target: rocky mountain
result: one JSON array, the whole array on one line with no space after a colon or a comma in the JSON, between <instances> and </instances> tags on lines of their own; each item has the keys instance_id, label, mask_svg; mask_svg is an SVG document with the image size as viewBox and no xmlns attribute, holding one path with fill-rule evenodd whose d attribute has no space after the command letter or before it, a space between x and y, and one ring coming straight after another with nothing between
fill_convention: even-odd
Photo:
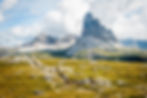
<instances>
[{"instance_id":1,"label":"rocky mountain","mask_svg":"<svg viewBox=\"0 0 147 98\"><path fill-rule=\"evenodd\" d=\"M68 35L61 38L54 37L46 34L47 33L42 34L42 33L36 37L30 42L24 45L19 48L19 52L40 52L47 53L51 54L55 56L68 57L77 57L81 58L98 59L102 59L100 58L107 59L134 60L142 60L142 56L141 58L140 56L134 57L134 53L136 56L136 51L134 50L133 52L132 48L132 45L134 45L134 42L132 41L121 41L117 40L117 39L111 30L110 30L103 25L101 23L98 19L94 18L94 16L90 13L88 13L83 20L83 28L82 33L80 37L77 37L73 35ZM145 47L146 45L144 42L140 41L138 43L139 47ZM129 49L124 46L128 46L126 45L131 46ZM138 52L137 55L142 55L142 53ZM123 45L121 44L122 42L123 44Z\"/></svg>"},{"instance_id":2,"label":"rocky mountain","mask_svg":"<svg viewBox=\"0 0 147 98\"><path fill-rule=\"evenodd\" d=\"M42 51L47 50L52 52L59 51L66 51L66 54L69 55L74 55L76 53L80 51L91 49L99 48L104 49L110 49L114 48L114 46L117 42L117 40L112 31L108 29L104 26L102 25L98 19L95 19L91 13L88 13L85 17L83 21L83 28L82 35L78 38L74 36L68 35L62 38L57 38L44 34L42 34L38 36L32 41L31 42L26 44L21 48L20 47L20 51L25 51L23 52L32 51Z\"/></svg>"},{"instance_id":3,"label":"rocky mountain","mask_svg":"<svg viewBox=\"0 0 147 98\"><path fill-rule=\"evenodd\" d=\"M81 36L77 41L75 44L68 53L70 55L72 55L80 51L96 48L106 49L110 49L115 48L113 47L117 44L117 40L112 31L108 29L104 26L102 25L98 19L95 19L91 13L89 13L85 16L83 26L83 31Z\"/></svg>"},{"instance_id":4,"label":"rocky mountain","mask_svg":"<svg viewBox=\"0 0 147 98\"><path fill-rule=\"evenodd\" d=\"M57 43L58 40L56 40L58 39L52 36L46 35L48 34L42 33L44 34L41 34L36 37L30 42L25 44L24 46L31 46L36 44L40 44L38 43L43 44L53 44Z\"/></svg>"},{"instance_id":5,"label":"rocky mountain","mask_svg":"<svg viewBox=\"0 0 147 98\"><path fill-rule=\"evenodd\" d=\"M115 36L114 36L112 31L108 29L104 26L101 24L99 20L94 18L91 13L89 13L85 16L83 30L82 35L83 33L82 37L92 37L96 39L100 39L98 40L109 42L107 41L115 42L116 40Z\"/></svg>"},{"instance_id":6,"label":"rocky mountain","mask_svg":"<svg viewBox=\"0 0 147 98\"><path fill-rule=\"evenodd\" d=\"M48 51L53 52L64 51L71 47L75 42L76 40L76 36L69 35L61 38L52 37L52 36L46 34L42 34L38 36L31 41L32 42L27 43L24 45L20 47L19 51L24 52L28 52L43 51Z\"/></svg>"}]
</instances>

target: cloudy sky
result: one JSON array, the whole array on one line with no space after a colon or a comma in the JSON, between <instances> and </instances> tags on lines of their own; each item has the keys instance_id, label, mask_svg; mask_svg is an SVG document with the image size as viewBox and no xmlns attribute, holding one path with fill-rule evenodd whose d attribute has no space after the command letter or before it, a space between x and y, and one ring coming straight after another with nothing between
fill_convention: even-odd
<instances>
[{"instance_id":1,"label":"cloudy sky","mask_svg":"<svg viewBox=\"0 0 147 98\"><path fill-rule=\"evenodd\" d=\"M80 34L82 30L82 25L83 19L85 15L87 12L91 12L94 16L95 18L99 19L102 24L113 31L117 38L122 39L129 39L127 38L142 40L147 40L147 0L0 0L0 45L12 45L21 44L26 41L30 40L32 37L36 36L41 33L47 33L53 35L61 36L67 34L73 34L80 35Z\"/></svg>"}]
</instances>

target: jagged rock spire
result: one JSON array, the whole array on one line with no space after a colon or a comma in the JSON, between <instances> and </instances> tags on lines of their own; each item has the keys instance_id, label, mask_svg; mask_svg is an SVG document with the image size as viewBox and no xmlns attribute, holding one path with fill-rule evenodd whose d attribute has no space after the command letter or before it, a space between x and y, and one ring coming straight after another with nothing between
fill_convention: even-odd
<instances>
[{"instance_id":1,"label":"jagged rock spire","mask_svg":"<svg viewBox=\"0 0 147 98\"><path fill-rule=\"evenodd\" d=\"M109 40L116 41L116 39L111 30L109 30L101 24L99 20L94 18L92 14L91 13L87 13L84 19L83 32L83 34L81 35L86 36L92 36L102 40Z\"/></svg>"}]
</instances>

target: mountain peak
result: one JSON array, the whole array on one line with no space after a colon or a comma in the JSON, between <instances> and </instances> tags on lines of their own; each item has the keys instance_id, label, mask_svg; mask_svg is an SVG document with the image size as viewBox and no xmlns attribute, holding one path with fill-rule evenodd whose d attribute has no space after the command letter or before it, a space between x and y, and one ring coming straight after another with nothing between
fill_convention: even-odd
<instances>
[{"instance_id":1,"label":"mountain peak","mask_svg":"<svg viewBox=\"0 0 147 98\"><path fill-rule=\"evenodd\" d=\"M109 30L104 26L101 24L99 20L93 17L92 13L87 13L84 19L84 23L82 35L85 36L90 36L94 37L98 39L105 40L109 40L116 41L116 39L111 30Z\"/></svg>"},{"instance_id":2,"label":"mountain peak","mask_svg":"<svg viewBox=\"0 0 147 98\"><path fill-rule=\"evenodd\" d=\"M109 49L111 50L115 48L115 43L116 45L117 41L112 31L107 29L106 27L102 25L98 19L94 18L92 14L91 13L87 13L85 16L83 24L83 31L81 37L79 38L78 39L75 44L68 53L69 55L73 55L82 51L83 51L87 50L86 51L90 49L92 50L93 49Z\"/></svg>"},{"instance_id":3,"label":"mountain peak","mask_svg":"<svg viewBox=\"0 0 147 98\"><path fill-rule=\"evenodd\" d=\"M89 12L88 12L85 17L85 20L92 19L93 19L93 15Z\"/></svg>"}]
</instances>

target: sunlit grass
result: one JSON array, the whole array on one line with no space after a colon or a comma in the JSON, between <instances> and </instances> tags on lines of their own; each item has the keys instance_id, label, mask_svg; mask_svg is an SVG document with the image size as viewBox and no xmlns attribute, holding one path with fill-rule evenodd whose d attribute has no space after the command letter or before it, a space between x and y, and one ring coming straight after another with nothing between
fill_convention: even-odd
<instances>
[{"instance_id":1,"label":"sunlit grass","mask_svg":"<svg viewBox=\"0 0 147 98\"><path fill-rule=\"evenodd\" d=\"M47 80L44 75L41 69L31 67L28 62L22 61L17 62L13 62L13 59L11 58L12 59L0 60L0 97L13 98L68 98L93 98L97 97L116 98L145 98L147 93L147 63L137 62L133 62L111 61L102 60L94 61L86 60L84 59L80 60L76 59L54 58L50 58L46 59L38 58L43 64L45 68L51 68L49 67L59 68L63 68L62 73L68 78L69 82L70 83L64 83L64 82L60 76L56 75L55 74L53 83L48 81ZM87 83L86 81L91 81ZM55 84L54 86L52 85Z\"/></svg>"}]
</instances>

